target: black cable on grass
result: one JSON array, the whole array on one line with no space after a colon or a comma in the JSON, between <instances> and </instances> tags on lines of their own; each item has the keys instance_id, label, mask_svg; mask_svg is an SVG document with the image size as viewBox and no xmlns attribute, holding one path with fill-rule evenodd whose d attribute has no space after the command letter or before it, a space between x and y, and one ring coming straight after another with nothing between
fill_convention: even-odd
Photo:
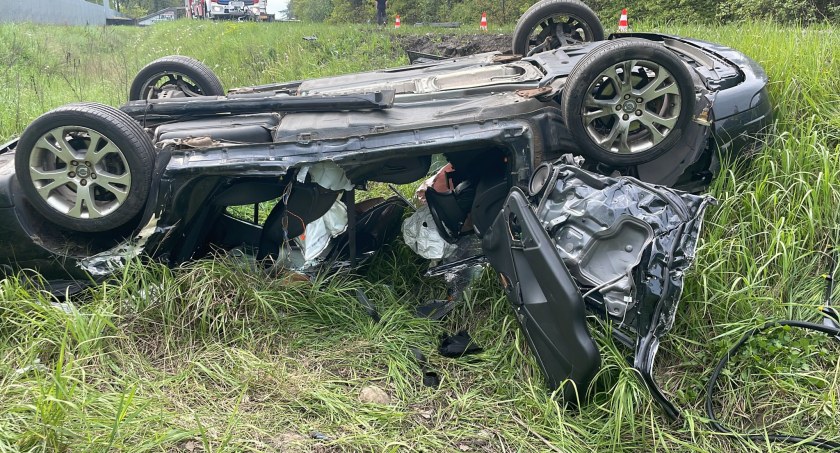
<instances>
[{"instance_id":1,"label":"black cable on grass","mask_svg":"<svg viewBox=\"0 0 840 453\"><path fill-rule=\"evenodd\" d=\"M729 350L719 362L712 373L708 382L705 404L706 413L713 427L721 433L732 434L757 442L762 442L766 441L806 445L833 451L840 451L840 442L817 438L812 439L784 434L745 434L737 433L720 423L714 411L713 400L715 385L723 369L731 358L749 339L758 334L775 327L786 326L821 332L834 337L840 339L840 329L836 325L818 324L804 321L790 320L770 321L760 327L750 330ZM830 302L833 285L833 275L837 260L837 249L832 255L830 269L826 277L826 307L830 307Z\"/></svg>"},{"instance_id":2,"label":"black cable on grass","mask_svg":"<svg viewBox=\"0 0 840 453\"><path fill-rule=\"evenodd\" d=\"M759 333L778 326L789 326L822 332L833 336L840 335L840 329L820 324L793 320L770 321L761 327L753 329L744 335L726 354L720 361L714 370L708 382L705 405L707 416L715 429L721 433L734 434L759 442L767 441L802 444L830 450L840 450L840 442L831 441L817 438L813 439L783 434L769 434L765 435L736 433L719 422L713 408L713 394L716 382L720 374L732 355L738 350L752 337Z\"/></svg>"}]
</instances>

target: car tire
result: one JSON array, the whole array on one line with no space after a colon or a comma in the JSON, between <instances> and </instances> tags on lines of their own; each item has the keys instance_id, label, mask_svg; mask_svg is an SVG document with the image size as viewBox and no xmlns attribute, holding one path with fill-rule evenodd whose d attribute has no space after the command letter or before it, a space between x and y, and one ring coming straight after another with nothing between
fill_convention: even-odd
<instances>
[{"instance_id":1,"label":"car tire","mask_svg":"<svg viewBox=\"0 0 840 453\"><path fill-rule=\"evenodd\" d=\"M649 162L665 153L679 142L692 117L695 103L695 88L689 69L678 56L659 43L629 38L606 42L581 59L572 70L563 88L561 106L567 128L584 156L614 166L628 166ZM624 78L628 65L630 77Z\"/></svg>"},{"instance_id":2,"label":"car tire","mask_svg":"<svg viewBox=\"0 0 840 453\"><path fill-rule=\"evenodd\" d=\"M139 124L126 114L112 107L91 103L82 103L64 106L43 114L27 127L20 138L15 155L15 170L22 192L34 209L50 222L66 229L78 232L103 232L120 228L136 217L145 206L150 189L155 157L155 152L151 141Z\"/></svg>"},{"instance_id":3,"label":"car tire","mask_svg":"<svg viewBox=\"0 0 840 453\"><path fill-rule=\"evenodd\" d=\"M546 37L552 36L551 45L547 48L539 51L549 50L582 42L600 41L604 39L604 32L603 27L594 11L581 1L577 0L543 0L530 7L519 19L514 30L512 47L513 53L524 56L529 54L533 48L542 43ZM567 19L562 24L553 23L548 26L554 26L553 34L551 28L543 26L547 21L558 17ZM556 25L561 26L565 30L557 30Z\"/></svg>"},{"instance_id":4,"label":"car tire","mask_svg":"<svg viewBox=\"0 0 840 453\"><path fill-rule=\"evenodd\" d=\"M221 82L211 69L199 61L188 57L175 55L161 58L150 63L138 72L132 83L129 93L129 101L138 100L155 99L169 95L173 93L179 97L212 96L222 96L226 94ZM178 89L162 91L158 89L166 86Z\"/></svg>"}]
</instances>

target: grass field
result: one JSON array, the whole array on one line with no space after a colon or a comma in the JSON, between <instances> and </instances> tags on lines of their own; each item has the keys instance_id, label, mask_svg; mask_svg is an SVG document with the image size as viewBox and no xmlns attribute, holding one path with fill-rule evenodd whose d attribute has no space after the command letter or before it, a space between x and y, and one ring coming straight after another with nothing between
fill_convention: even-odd
<instances>
[{"instance_id":1,"label":"grass field","mask_svg":"<svg viewBox=\"0 0 840 453\"><path fill-rule=\"evenodd\" d=\"M598 390L590 404L574 410L546 392L514 317L492 275L485 271L463 306L441 323L414 318L413 305L444 294L444 284L419 278L426 265L398 242L387 248L362 275L326 275L311 284L268 278L223 260L195 262L178 269L132 265L113 282L95 288L64 311L16 277L0 280L0 451L331 451L335 450L510 451L809 451L803 447L756 445L710 433L702 408L705 383L719 356L747 330L773 317L819 320L827 250L840 240L840 28L778 28L764 23L712 28L670 26L662 30L729 44L760 62L770 74L777 123L762 152L747 163L727 162L711 191L720 203L709 212L696 263L689 275L674 329L661 346L656 374L663 388L685 412L682 422L667 422L626 363L626 352L596 332L604 360ZM406 61L385 30L352 26L179 22L147 28L78 28L0 25L0 141L18 133L37 115L63 103L86 100L121 105L135 71L157 57L177 53L201 58L219 74L226 87L321 76L402 64ZM721 381L719 411L730 424L753 432L778 431L840 440L840 345L822 337L781 330L752 343L732 361ZM439 335L466 327L485 352L464 360L449 360L435 353ZM440 389L423 388L409 347L422 349L442 378ZM363 288L380 309L383 322L374 324L355 301L355 288ZM389 393L391 404L359 403L359 390L373 384ZM329 439L312 439L313 430ZM315 44L301 39L316 34Z\"/></svg>"}]
</instances>

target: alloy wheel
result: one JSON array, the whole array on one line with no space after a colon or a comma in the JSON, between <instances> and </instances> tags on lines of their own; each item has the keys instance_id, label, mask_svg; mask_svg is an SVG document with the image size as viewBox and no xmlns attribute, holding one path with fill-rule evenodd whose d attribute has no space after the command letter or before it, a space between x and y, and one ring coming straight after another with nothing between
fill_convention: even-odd
<instances>
[{"instance_id":1,"label":"alloy wheel","mask_svg":"<svg viewBox=\"0 0 840 453\"><path fill-rule=\"evenodd\" d=\"M644 152L661 142L673 131L680 116L682 94L674 76L666 69L657 63L646 60L626 60L611 65L597 76L588 88L581 112L587 135L601 148L614 153L629 154Z\"/></svg>"},{"instance_id":2,"label":"alloy wheel","mask_svg":"<svg viewBox=\"0 0 840 453\"><path fill-rule=\"evenodd\" d=\"M37 140L30 156L29 174L39 196L58 212L77 219L93 219L106 216L118 209L126 199L131 189L131 176L124 152L104 135L90 128L77 126L63 126L51 130L44 134Z\"/></svg>"}]
</instances>

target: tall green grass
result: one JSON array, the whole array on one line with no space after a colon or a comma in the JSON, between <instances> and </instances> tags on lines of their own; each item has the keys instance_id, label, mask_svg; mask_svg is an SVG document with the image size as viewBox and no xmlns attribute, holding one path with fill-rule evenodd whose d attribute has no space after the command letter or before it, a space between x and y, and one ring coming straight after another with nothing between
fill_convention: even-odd
<instances>
[{"instance_id":1,"label":"tall green grass","mask_svg":"<svg viewBox=\"0 0 840 453\"><path fill-rule=\"evenodd\" d=\"M426 265L398 242L384 249L364 275L326 274L310 283L254 271L232 258L201 261L170 270L158 264L133 263L114 281L92 289L70 305L62 305L30 284L31 273L0 279L0 451L272 451L346 450L503 451L762 451L771 449L711 434L701 409L705 383L717 358L746 330L776 316L817 320L829 247L840 245L840 29L747 25L720 28L674 27L660 30L725 43L746 53L767 68L777 121L764 149L750 160L727 159L711 191L721 202L708 213L696 264L689 273L676 324L658 356L657 380L685 413L682 422L667 422L626 362L628 352L595 330L604 359L598 390L587 405L572 408L545 390L537 367L493 275L483 274L458 310L441 323L418 319L411 314L416 303L446 294L443 282L420 278ZM386 30L352 26L175 22L144 29L0 25L0 139L16 135L37 115L63 103L82 100L122 104L135 71L151 60L172 53L195 56L210 65L228 87L345 73L405 63ZM837 343L791 331L778 331L749 345L722 376L718 411L734 426L840 439L836 417L840 403L840 350ZM449 360L435 353L438 335L467 328L485 351L469 359ZM440 389L423 388L410 348L421 348L443 380ZM377 385L391 394L391 405L359 404L358 393L366 385ZM382 322L374 324L355 300L355 288L363 288L382 313ZM328 441L310 438L313 430L327 435ZM301 38L316 34L315 43Z\"/></svg>"}]
</instances>

